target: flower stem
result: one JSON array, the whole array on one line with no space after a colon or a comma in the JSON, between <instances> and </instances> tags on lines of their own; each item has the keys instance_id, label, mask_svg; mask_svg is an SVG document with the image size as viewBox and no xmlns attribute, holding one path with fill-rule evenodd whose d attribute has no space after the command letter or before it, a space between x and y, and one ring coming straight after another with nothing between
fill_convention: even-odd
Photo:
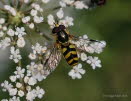
<instances>
[{"instance_id":1,"label":"flower stem","mask_svg":"<svg viewBox=\"0 0 131 101\"><path fill-rule=\"evenodd\" d=\"M54 10L52 11L60 9L61 7L62 6L59 6L55 7L51 10Z\"/></svg>"}]
</instances>

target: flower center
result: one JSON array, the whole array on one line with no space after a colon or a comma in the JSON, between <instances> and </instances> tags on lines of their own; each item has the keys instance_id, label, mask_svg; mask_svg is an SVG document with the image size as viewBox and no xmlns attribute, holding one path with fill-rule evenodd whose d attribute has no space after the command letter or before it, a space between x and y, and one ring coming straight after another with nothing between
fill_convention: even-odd
<instances>
[{"instance_id":1,"label":"flower center","mask_svg":"<svg viewBox=\"0 0 131 101\"><path fill-rule=\"evenodd\" d=\"M17 26L18 25L23 21L21 20L24 15L22 12L18 12L17 11L16 16L9 15L9 23Z\"/></svg>"}]
</instances>

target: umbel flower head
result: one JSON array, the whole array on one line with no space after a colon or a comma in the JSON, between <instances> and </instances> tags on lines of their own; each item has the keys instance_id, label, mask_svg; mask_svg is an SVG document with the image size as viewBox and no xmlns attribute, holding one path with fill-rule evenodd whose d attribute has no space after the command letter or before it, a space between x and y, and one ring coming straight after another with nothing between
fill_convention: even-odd
<instances>
[{"instance_id":1,"label":"umbel flower head","mask_svg":"<svg viewBox=\"0 0 131 101\"><path fill-rule=\"evenodd\" d=\"M61 0L56 2L58 2L56 7L51 7L51 5L49 9L44 8L44 6L54 2L50 0L1 0L0 3L2 5L0 8L0 49L10 49L10 54L9 59L13 61L17 66L15 67L16 69L9 78L9 81L5 80L1 85L3 92L8 92L10 99L3 99L0 101L22 101L23 99L28 101L32 101L37 98L42 99L45 93L45 90L39 87L37 83L46 79L48 75L50 75L56 68L60 62L62 55L63 55L70 66L72 66L71 71L67 74L73 79L81 79L86 72L82 66L81 61L85 62L91 65L92 69L94 69L102 67L101 62L98 57L90 56L94 53L99 54L103 52L103 48L107 45L105 41L91 40L86 34L78 37L70 34L67 30L69 27L74 25L74 21L73 17L65 15L64 10L68 7L73 7L79 10L85 9L87 10L89 8L86 2L79 0ZM41 35L45 44L36 43L31 45L32 51L27 57L31 62L24 67L22 61L23 63L23 58L21 54L21 49L24 48L28 41L31 41L26 37L29 37L33 34L29 33L32 32L36 35ZM40 25L44 28L42 25L47 24L49 28L55 35L56 39L50 39L49 35L45 34L44 30L41 30ZM66 38L66 36L68 40L64 43L62 38ZM78 63L73 63L74 59ZM69 60L68 57L72 57ZM48 42L45 42L45 38L46 40ZM67 50L70 49L70 51ZM54 41L51 40L56 40Z\"/></svg>"}]
</instances>

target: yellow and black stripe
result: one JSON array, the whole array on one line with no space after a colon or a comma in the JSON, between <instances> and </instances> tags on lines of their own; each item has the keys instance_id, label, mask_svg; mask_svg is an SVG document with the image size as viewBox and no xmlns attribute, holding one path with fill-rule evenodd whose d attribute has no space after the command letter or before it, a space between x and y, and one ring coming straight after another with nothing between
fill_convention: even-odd
<instances>
[{"instance_id":1,"label":"yellow and black stripe","mask_svg":"<svg viewBox=\"0 0 131 101\"><path fill-rule=\"evenodd\" d=\"M78 59L77 52L75 46L75 45L68 43L70 44L66 46L64 45L61 46L63 55L65 58L67 62L70 66L74 66L78 64Z\"/></svg>"}]
</instances>

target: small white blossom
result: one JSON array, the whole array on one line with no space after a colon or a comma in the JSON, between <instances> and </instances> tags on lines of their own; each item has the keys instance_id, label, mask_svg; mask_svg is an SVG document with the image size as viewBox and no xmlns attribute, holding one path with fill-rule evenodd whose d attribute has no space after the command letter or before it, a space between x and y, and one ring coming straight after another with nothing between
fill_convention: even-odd
<instances>
[{"instance_id":1,"label":"small white blossom","mask_svg":"<svg viewBox=\"0 0 131 101\"><path fill-rule=\"evenodd\" d=\"M14 8L10 8L10 10L9 10L12 15L15 16L16 16L17 13L15 9Z\"/></svg>"},{"instance_id":2,"label":"small white blossom","mask_svg":"<svg viewBox=\"0 0 131 101\"><path fill-rule=\"evenodd\" d=\"M36 55L34 53L30 53L29 56L29 57L31 60L35 60L36 59Z\"/></svg>"},{"instance_id":3,"label":"small white blossom","mask_svg":"<svg viewBox=\"0 0 131 101\"><path fill-rule=\"evenodd\" d=\"M28 83L29 79L29 77L27 76L24 77L24 82L27 83Z\"/></svg>"},{"instance_id":4,"label":"small white blossom","mask_svg":"<svg viewBox=\"0 0 131 101\"><path fill-rule=\"evenodd\" d=\"M24 93L21 89L19 92L18 90L18 94L21 98L22 97L24 96Z\"/></svg>"},{"instance_id":5,"label":"small white blossom","mask_svg":"<svg viewBox=\"0 0 131 101\"><path fill-rule=\"evenodd\" d=\"M9 5L4 5L4 8L8 11L14 16L16 16L16 12L17 13L15 9Z\"/></svg>"},{"instance_id":6,"label":"small white blossom","mask_svg":"<svg viewBox=\"0 0 131 101\"><path fill-rule=\"evenodd\" d=\"M10 101L20 101L20 98L15 96L13 96L13 97L8 100Z\"/></svg>"},{"instance_id":7,"label":"small white blossom","mask_svg":"<svg viewBox=\"0 0 131 101\"><path fill-rule=\"evenodd\" d=\"M63 0L63 2L64 2L68 5L70 5L75 1L73 0Z\"/></svg>"},{"instance_id":8,"label":"small white blossom","mask_svg":"<svg viewBox=\"0 0 131 101\"><path fill-rule=\"evenodd\" d=\"M32 29L34 28L34 23L30 23L32 24L29 24L29 28Z\"/></svg>"},{"instance_id":9,"label":"small white blossom","mask_svg":"<svg viewBox=\"0 0 131 101\"><path fill-rule=\"evenodd\" d=\"M96 67L99 67L100 69L101 65L101 61L97 58L99 57L95 57L93 58L92 56L88 56L87 63L91 65L94 70Z\"/></svg>"},{"instance_id":10,"label":"small white blossom","mask_svg":"<svg viewBox=\"0 0 131 101\"><path fill-rule=\"evenodd\" d=\"M62 7L56 14L59 19L62 19L64 17L64 13Z\"/></svg>"},{"instance_id":11,"label":"small white blossom","mask_svg":"<svg viewBox=\"0 0 131 101\"><path fill-rule=\"evenodd\" d=\"M35 16L34 19L35 24L36 23L40 23L43 22L44 18L42 17Z\"/></svg>"},{"instance_id":12,"label":"small white blossom","mask_svg":"<svg viewBox=\"0 0 131 101\"><path fill-rule=\"evenodd\" d=\"M27 17L22 18L22 22L24 23L28 23L30 20L31 19L30 16L25 16Z\"/></svg>"},{"instance_id":13,"label":"small white blossom","mask_svg":"<svg viewBox=\"0 0 131 101\"><path fill-rule=\"evenodd\" d=\"M17 93L17 88L11 88L13 89L9 89L9 95L11 96L15 96Z\"/></svg>"},{"instance_id":14,"label":"small white blossom","mask_svg":"<svg viewBox=\"0 0 131 101\"><path fill-rule=\"evenodd\" d=\"M42 0L43 3L47 3L51 0Z\"/></svg>"},{"instance_id":15,"label":"small white blossom","mask_svg":"<svg viewBox=\"0 0 131 101\"><path fill-rule=\"evenodd\" d=\"M5 91L10 90L13 86L13 85L9 83L9 82L5 80L4 83L1 83L1 87L3 87L3 89L1 90Z\"/></svg>"},{"instance_id":16,"label":"small white blossom","mask_svg":"<svg viewBox=\"0 0 131 101\"><path fill-rule=\"evenodd\" d=\"M31 7L33 7L37 10L39 11L40 9L40 5L35 3L31 5L33 6Z\"/></svg>"},{"instance_id":17,"label":"small white blossom","mask_svg":"<svg viewBox=\"0 0 131 101\"><path fill-rule=\"evenodd\" d=\"M26 90L29 91L31 91L32 87L31 89L31 86L26 86Z\"/></svg>"},{"instance_id":18,"label":"small white blossom","mask_svg":"<svg viewBox=\"0 0 131 101\"><path fill-rule=\"evenodd\" d=\"M26 35L25 28L23 27L17 27L16 30L15 35L18 35L18 37L23 37L21 36Z\"/></svg>"},{"instance_id":19,"label":"small white blossom","mask_svg":"<svg viewBox=\"0 0 131 101\"><path fill-rule=\"evenodd\" d=\"M35 78L31 77L30 76L28 83L28 84L33 86L34 85L38 82L37 81Z\"/></svg>"},{"instance_id":20,"label":"small white blossom","mask_svg":"<svg viewBox=\"0 0 131 101\"><path fill-rule=\"evenodd\" d=\"M2 31L7 31L7 27L5 26L4 25L2 29L4 30Z\"/></svg>"},{"instance_id":21,"label":"small white blossom","mask_svg":"<svg viewBox=\"0 0 131 101\"><path fill-rule=\"evenodd\" d=\"M11 29L10 28L7 32L8 35L10 36L14 36L15 35L15 31Z\"/></svg>"},{"instance_id":22,"label":"small white blossom","mask_svg":"<svg viewBox=\"0 0 131 101\"><path fill-rule=\"evenodd\" d=\"M59 23L60 24L64 24L67 28L69 26L73 26L74 25L73 20L75 20L71 17L67 16L64 20L60 20Z\"/></svg>"},{"instance_id":23,"label":"small white blossom","mask_svg":"<svg viewBox=\"0 0 131 101\"><path fill-rule=\"evenodd\" d=\"M85 35L83 35L83 39L88 39L88 37L85 33Z\"/></svg>"},{"instance_id":24,"label":"small white blossom","mask_svg":"<svg viewBox=\"0 0 131 101\"><path fill-rule=\"evenodd\" d=\"M6 10L10 10L11 6L9 5L4 5L4 7Z\"/></svg>"},{"instance_id":25,"label":"small white blossom","mask_svg":"<svg viewBox=\"0 0 131 101\"><path fill-rule=\"evenodd\" d=\"M54 26L55 20L54 21L54 16L50 14L50 15L47 16L48 21L47 19L49 25L52 26Z\"/></svg>"},{"instance_id":26,"label":"small white blossom","mask_svg":"<svg viewBox=\"0 0 131 101\"><path fill-rule=\"evenodd\" d=\"M41 99L45 93L45 91L38 86L36 88L36 94L39 99Z\"/></svg>"},{"instance_id":27,"label":"small white blossom","mask_svg":"<svg viewBox=\"0 0 131 101\"><path fill-rule=\"evenodd\" d=\"M83 69L82 68L82 64L77 64L79 65L74 66L72 70L67 74L73 78L71 79L77 79L75 78L80 79L81 79L83 74L85 74L85 70Z\"/></svg>"},{"instance_id":28,"label":"small white blossom","mask_svg":"<svg viewBox=\"0 0 131 101\"><path fill-rule=\"evenodd\" d=\"M46 53L44 52L48 49L45 47L43 47L38 43L37 42L35 46L32 46L33 52L34 54L39 53L37 54Z\"/></svg>"},{"instance_id":29,"label":"small white blossom","mask_svg":"<svg viewBox=\"0 0 131 101\"><path fill-rule=\"evenodd\" d=\"M95 52L94 48L89 46L85 44L84 46L86 51L86 52L90 53L94 53Z\"/></svg>"},{"instance_id":30,"label":"small white blossom","mask_svg":"<svg viewBox=\"0 0 131 101\"><path fill-rule=\"evenodd\" d=\"M15 47L11 47L10 52L11 50L11 54L9 58L13 60L14 60L15 63L19 63L17 62L22 59L21 55L20 54L20 50L19 49L15 49Z\"/></svg>"},{"instance_id":31,"label":"small white blossom","mask_svg":"<svg viewBox=\"0 0 131 101\"><path fill-rule=\"evenodd\" d=\"M9 37L5 37L5 39L1 40L0 44L0 48L3 49L4 49L9 46L10 46L11 39Z\"/></svg>"},{"instance_id":32,"label":"small white blossom","mask_svg":"<svg viewBox=\"0 0 131 101\"><path fill-rule=\"evenodd\" d=\"M4 36L4 32L2 31L0 31L0 37L3 37Z\"/></svg>"},{"instance_id":33,"label":"small white blossom","mask_svg":"<svg viewBox=\"0 0 131 101\"><path fill-rule=\"evenodd\" d=\"M24 0L24 3L29 3L30 0Z\"/></svg>"},{"instance_id":34,"label":"small white blossom","mask_svg":"<svg viewBox=\"0 0 131 101\"><path fill-rule=\"evenodd\" d=\"M4 18L0 18L0 24L4 24L5 23L5 19Z\"/></svg>"},{"instance_id":35,"label":"small white blossom","mask_svg":"<svg viewBox=\"0 0 131 101\"><path fill-rule=\"evenodd\" d=\"M16 80L16 76L10 76L10 80L13 82L17 81Z\"/></svg>"},{"instance_id":36,"label":"small white blossom","mask_svg":"<svg viewBox=\"0 0 131 101\"><path fill-rule=\"evenodd\" d=\"M23 48L25 45L25 41L23 37L19 37L17 41L17 45L19 48Z\"/></svg>"},{"instance_id":37,"label":"small white blossom","mask_svg":"<svg viewBox=\"0 0 131 101\"><path fill-rule=\"evenodd\" d=\"M18 82L17 81L16 86L17 88L21 88L22 86L22 84Z\"/></svg>"},{"instance_id":38,"label":"small white blossom","mask_svg":"<svg viewBox=\"0 0 131 101\"><path fill-rule=\"evenodd\" d=\"M103 49L106 45L105 41L100 41L102 42L96 42L91 44L90 47L91 47L95 50L93 51L99 54L103 51Z\"/></svg>"},{"instance_id":39,"label":"small white blossom","mask_svg":"<svg viewBox=\"0 0 131 101\"><path fill-rule=\"evenodd\" d=\"M29 91L26 96L26 99L29 101L33 101L36 97L35 91L31 90L33 91Z\"/></svg>"},{"instance_id":40,"label":"small white blossom","mask_svg":"<svg viewBox=\"0 0 131 101\"><path fill-rule=\"evenodd\" d=\"M20 67L16 67L16 71L14 72L17 78L23 78L24 77L25 69L23 67L23 69Z\"/></svg>"},{"instance_id":41,"label":"small white blossom","mask_svg":"<svg viewBox=\"0 0 131 101\"><path fill-rule=\"evenodd\" d=\"M33 16L37 16L38 11L33 9L32 9L30 13L32 17Z\"/></svg>"},{"instance_id":42,"label":"small white blossom","mask_svg":"<svg viewBox=\"0 0 131 101\"><path fill-rule=\"evenodd\" d=\"M59 3L61 7L66 7L66 3L62 1L59 2Z\"/></svg>"},{"instance_id":43,"label":"small white blossom","mask_svg":"<svg viewBox=\"0 0 131 101\"><path fill-rule=\"evenodd\" d=\"M84 9L82 8L88 9L88 6L83 3L85 2L81 1L76 1L74 4L77 10L78 9Z\"/></svg>"},{"instance_id":44,"label":"small white blossom","mask_svg":"<svg viewBox=\"0 0 131 101\"><path fill-rule=\"evenodd\" d=\"M43 69L43 65L42 64L38 64L38 65L33 62L30 63L32 64L27 66L28 71L31 71L29 73L31 73L32 77L37 80L40 81L41 81L47 77L45 76L49 75L45 73L47 72ZM29 74L29 75L30 75L31 74Z\"/></svg>"},{"instance_id":45,"label":"small white blossom","mask_svg":"<svg viewBox=\"0 0 131 101\"><path fill-rule=\"evenodd\" d=\"M87 59L87 55L85 53L81 53L81 56L80 57L82 61L86 61Z\"/></svg>"}]
</instances>

